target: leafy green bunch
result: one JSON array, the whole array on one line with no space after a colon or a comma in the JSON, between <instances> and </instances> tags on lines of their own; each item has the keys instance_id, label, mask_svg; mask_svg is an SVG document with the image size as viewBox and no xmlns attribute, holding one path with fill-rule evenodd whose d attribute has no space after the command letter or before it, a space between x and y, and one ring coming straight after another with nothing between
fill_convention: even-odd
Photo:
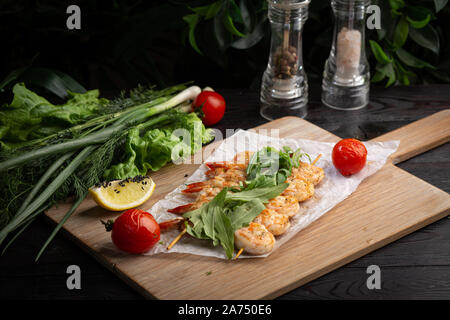
<instances>
[{"instance_id":1,"label":"leafy green bunch","mask_svg":"<svg viewBox=\"0 0 450 320\"><path fill-rule=\"evenodd\" d=\"M416 55L419 54L428 60L437 62L440 51L440 39L438 30L430 23L437 19L435 13L437 13L445 7L449 0L434 0L434 12L430 7L431 1L407 1L412 3L407 3L403 0L390 0L388 1L376 1L381 8L382 22L382 28L377 31L378 38L375 40L369 40L370 48L376 60L375 71L371 82L379 82L386 79L386 87L396 83L408 85L419 77L416 72L423 69L439 78L445 76L436 70L439 68ZM410 4L417 3L417 5Z\"/></svg>"},{"instance_id":2,"label":"leafy green bunch","mask_svg":"<svg viewBox=\"0 0 450 320\"><path fill-rule=\"evenodd\" d=\"M151 88L138 87L128 95L122 94L116 99L108 101L99 100L97 91L87 92L83 94L73 94L71 99L62 105L52 105L46 99L27 89L21 84L16 84L13 102L0 108L1 114L9 120L0 124L4 134L0 138L0 172L3 176L0 180L0 244L12 235L2 252L24 231L37 216L58 202L63 201L72 196L76 197L73 204L49 237L38 254L37 260L58 231L86 197L89 188L104 179L106 172L115 178L127 178L140 173L146 173L147 169L157 170L171 160L171 152L167 147L185 144L181 149L186 151L179 156L185 157L201 147L203 142L210 141L213 137L194 113L187 113L186 107L202 89L194 86L188 88L183 84L159 90ZM193 135L200 137L199 141L184 141L179 137L173 135L173 126L179 126ZM124 169L120 162L124 161L123 156L129 156ZM137 151L132 148L132 141L137 142ZM40 135L35 137L37 130ZM166 146L168 140L172 143ZM42 132L45 128L47 135ZM20 141L15 143L14 138Z\"/></svg>"}]
</instances>

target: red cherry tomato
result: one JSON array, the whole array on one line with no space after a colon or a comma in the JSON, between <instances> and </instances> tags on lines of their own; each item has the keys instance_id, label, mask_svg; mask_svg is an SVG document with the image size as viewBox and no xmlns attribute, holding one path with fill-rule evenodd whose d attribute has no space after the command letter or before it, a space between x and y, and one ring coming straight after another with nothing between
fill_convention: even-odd
<instances>
[{"instance_id":1,"label":"red cherry tomato","mask_svg":"<svg viewBox=\"0 0 450 320\"><path fill-rule=\"evenodd\" d=\"M113 243L120 249L127 252L139 254L149 251L160 239L160 229L159 225L151 214L142 210L136 209L130 209L121 214L114 222L111 235Z\"/></svg>"},{"instance_id":2,"label":"red cherry tomato","mask_svg":"<svg viewBox=\"0 0 450 320\"><path fill-rule=\"evenodd\" d=\"M362 142L356 139L343 139L336 144L333 149L332 154L332 159L333 163L336 168L342 175L347 176L354 174L362 170L366 163L367 155L367 150Z\"/></svg>"},{"instance_id":3,"label":"red cherry tomato","mask_svg":"<svg viewBox=\"0 0 450 320\"><path fill-rule=\"evenodd\" d=\"M194 107L194 111L201 111L203 114L201 118L204 124L208 126L214 125L219 122L222 118L225 112L226 104L224 98L219 94L215 92L211 91L202 91L196 98L193 105Z\"/></svg>"}]
</instances>

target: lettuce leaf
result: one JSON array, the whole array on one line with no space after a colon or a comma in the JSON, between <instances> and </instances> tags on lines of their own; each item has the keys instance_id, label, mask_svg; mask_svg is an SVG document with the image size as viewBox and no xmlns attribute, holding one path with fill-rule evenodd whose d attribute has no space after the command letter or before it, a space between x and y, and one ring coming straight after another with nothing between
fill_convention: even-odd
<instances>
[{"instance_id":1,"label":"lettuce leaf","mask_svg":"<svg viewBox=\"0 0 450 320\"><path fill-rule=\"evenodd\" d=\"M14 97L11 103L0 106L0 142L3 148L9 148L21 143L46 136L77 124L84 121L96 113L100 104L104 103L108 100L98 98L99 94L99 90L92 90L82 94L76 93L68 92L70 98L63 105L53 105L49 101L26 88L23 83L18 83L13 88Z\"/></svg>"},{"instance_id":2,"label":"lettuce leaf","mask_svg":"<svg viewBox=\"0 0 450 320\"><path fill-rule=\"evenodd\" d=\"M142 135L137 127L129 130L125 145L125 161L114 165L105 171L104 178L107 180L124 179L138 175L145 175L149 170L156 171L160 169L171 161L177 162L196 152L201 149L203 144L211 141L214 137L212 130L206 129L195 113L175 113L173 120L169 125L149 130Z\"/></svg>"}]
</instances>

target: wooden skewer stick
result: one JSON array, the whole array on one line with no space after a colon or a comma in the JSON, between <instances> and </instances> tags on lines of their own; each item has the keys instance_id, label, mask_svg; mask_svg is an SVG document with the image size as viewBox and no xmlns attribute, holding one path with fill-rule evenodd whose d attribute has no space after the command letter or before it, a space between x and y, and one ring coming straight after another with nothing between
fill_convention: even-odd
<instances>
[{"instance_id":1,"label":"wooden skewer stick","mask_svg":"<svg viewBox=\"0 0 450 320\"><path fill-rule=\"evenodd\" d=\"M311 165L315 165L316 162L321 158L322 154L319 154L311 164Z\"/></svg>"},{"instance_id":2,"label":"wooden skewer stick","mask_svg":"<svg viewBox=\"0 0 450 320\"><path fill-rule=\"evenodd\" d=\"M170 250L181 238L187 231L187 228L185 228L169 245L167 248L167 250Z\"/></svg>"},{"instance_id":3,"label":"wooden skewer stick","mask_svg":"<svg viewBox=\"0 0 450 320\"><path fill-rule=\"evenodd\" d=\"M240 256L244 249L245 248L241 248L236 255L233 260L235 260Z\"/></svg>"}]
</instances>

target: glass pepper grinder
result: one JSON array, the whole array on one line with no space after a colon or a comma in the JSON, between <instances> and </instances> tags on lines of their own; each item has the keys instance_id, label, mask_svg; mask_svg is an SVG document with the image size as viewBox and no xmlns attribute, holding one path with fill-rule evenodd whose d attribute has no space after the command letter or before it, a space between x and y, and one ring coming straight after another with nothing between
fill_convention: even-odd
<instances>
[{"instance_id":1,"label":"glass pepper grinder","mask_svg":"<svg viewBox=\"0 0 450 320\"><path fill-rule=\"evenodd\" d=\"M370 82L369 65L365 53L365 17L366 7L370 4L370 0L332 0L331 3L335 19L332 48L331 47L330 55L325 64L322 86L322 103L331 108L342 110L355 110L365 107L369 101L369 86Z\"/></svg>"},{"instance_id":2,"label":"glass pepper grinder","mask_svg":"<svg viewBox=\"0 0 450 320\"><path fill-rule=\"evenodd\" d=\"M307 79L303 68L302 51L302 28L308 16L308 6L311 0L268 0L268 16L271 23L271 44L269 62L262 79L260 98L261 105L260 112L264 118L271 120L285 116L294 116L305 117L307 113L308 91Z\"/></svg>"}]
</instances>

